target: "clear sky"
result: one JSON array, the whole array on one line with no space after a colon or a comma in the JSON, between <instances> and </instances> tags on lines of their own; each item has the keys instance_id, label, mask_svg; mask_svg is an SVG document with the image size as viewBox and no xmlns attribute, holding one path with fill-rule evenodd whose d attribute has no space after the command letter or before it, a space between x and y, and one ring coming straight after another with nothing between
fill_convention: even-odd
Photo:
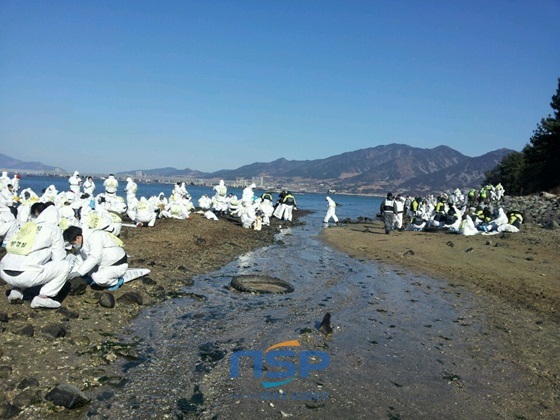
<instances>
[{"instance_id":1,"label":"clear sky","mask_svg":"<svg viewBox=\"0 0 560 420\"><path fill-rule=\"evenodd\" d=\"M551 112L550 101L560 78L560 0L388 0L338 1L320 0L145 1L137 0L53 1L0 0L0 152L20 160L35 161L73 171L100 173L167 167L188 168L209 172L284 158L291 160L317 159L384 144L401 143L426 149L445 144L470 157L505 147L519 150L526 144L540 120Z\"/></svg>"}]
</instances>

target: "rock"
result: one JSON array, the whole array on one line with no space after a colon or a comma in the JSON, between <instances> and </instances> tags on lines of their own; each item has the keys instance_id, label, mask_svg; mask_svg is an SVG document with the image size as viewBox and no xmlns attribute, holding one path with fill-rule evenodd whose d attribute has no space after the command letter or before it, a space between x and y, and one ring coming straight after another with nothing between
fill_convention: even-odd
<instances>
[{"instance_id":1,"label":"rock","mask_svg":"<svg viewBox=\"0 0 560 420\"><path fill-rule=\"evenodd\" d=\"M45 399L58 406L62 406L69 409L79 408L90 402L91 399L84 394L80 389L70 384L59 384L46 395Z\"/></svg>"},{"instance_id":2,"label":"rock","mask_svg":"<svg viewBox=\"0 0 560 420\"><path fill-rule=\"evenodd\" d=\"M454 243L451 241L449 241L445 244L450 247L454 247Z\"/></svg>"},{"instance_id":3,"label":"rock","mask_svg":"<svg viewBox=\"0 0 560 420\"><path fill-rule=\"evenodd\" d=\"M58 338L62 338L66 336L66 330L62 325L58 324L51 324L47 325L41 329L41 333L46 336L54 339Z\"/></svg>"},{"instance_id":4,"label":"rock","mask_svg":"<svg viewBox=\"0 0 560 420\"><path fill-rule=\"evenodd\" d=\"M403 255L403 256L414 255L415 255L415 252L412 250L407 250Z\"/></svg>"},{"instance_id":5,"label":"rock","mask_svg":"<svg viewBox=\"0 0 560 420\"><path fill-rule=\"evenodd\" d=\"M103 292L99 298L99 304L103 307L109 308L113 308L115 305L115 299L113 294L108 292Z\"/></svg>"},{"instance_id":6,"label":"rock","mask_svg":"<svg viewBox=\"0 0 560 420\"><path fill-rule=\"evenodd\" d=\"M493 244L492 241L488 240L485 242L485 245L492 245Z\"/></svg>"},{"instance_id":7,"label":"rock","mask_svg":"<svg viewBox=\"0 0 560 420\"><path fill-rule=\"evenodd\" d=\"M474 247L473 249L472 247L467 249L464 251L468 253L469 252L473 252L474 251Z\"/></svg>"},{"instance_id":8,"label":"rock","mask_svg":"<svg viewBox=\"0 0 560 420\"><path fill-rule=\"evenodd\" d=\"M89 345L91 341L88 336L78 336L72 338L71 341L72 344L84 347Z\"/></svg>"},{"instance_id":9,"label":"rock","mask_svg":"<svg viewBox=\"0 0 560 420\"><path fill-rule=\"evenodd\" d=\"M1 405L0 406L0 418L4 419L8 419L17 416L21 411L21 409L14 405L9 403L5 403Z\"/></svg>"},{"instance_id":10,"label":"rock","mask_svg":"<svg viewBox=\"0 0 560 420\"><path fill-rule=\"evenodd\" d=\"M56 312L59 313L65 317L73 319L75 319L79 318L79 313L74 311L72 311L64 307L60 307Z\"/></svg>"},{"instance_id":11,"label":"rock","mask_svg":"<svg viewBox=\"0 0 560 420\"><path fill-rule=\"evenodd\" d=\"M0 322L8 322L9 320L8 314L3 312L0 312Z\"/></svg>"},{"instance_id":12,"label":"rock","mask_svg":"<svg viewBox=\"0 0 560 420\"><path fill-rule=\"evenodd\" d=\"M128 381L127 379L121 376L103 376L98 379L99 383L117 388L122 388Z\"/></svg>"},{"instance_id":13,"label":"rock","mask_svg":"<svg viewBox=\"0 0 560 420\"><path fill-rule=\"evenodd\" d=\"M117 300L119 303L143 305L143 298L141 294L137 292L127 292L120 296Z\"/></svg>"},{"instance_id":14,"label":"rock","mask_svg":"<svg viewBox=\"0 0 560 420\"><path fill-rule=\"evenodd\" d=\"M85 293L87 289L88 283L81 277L75 277L75 278L68 280L70 287L68 294L74 296L80 295Z\"/></svg>"},{"instance_id":15,"label":"rock","mask_svg":"<svg viewBox=\"0 0 560 420\"><path fill-rule=\"evenodd\" d=\"M12 401L12 404L20 408L24 408L34 404L38 404L42 401L40 391L32 389L27 389L22 392L14 397Z\"/></svg>"},{"instance_id":16,"label":"rock","mask_svg":"<svg viewBox=\"0 0 560 420\"><path fill-rule=\"evenodd\" d=\"M560 227L559 223L555 220L549 220L546 224L545 226L547 229L556 230L560 229Z\"/></svg>"},{"instance_id":17,"label":"rock","mask_svg":"<svg viewBox=\"0 0 560 420\"><path fill-rule=\"evenodd\" d=\"M39 383L37 379L33 378L25 378L18 384L17 388L20 389L25 389L31 387L38 387L39 385Z\"/></svg>"},{"instance_id":18,"label":"rock","mask_svg":"<svg viewBox=\"0 0 560 420\"><path fill-rule=\"evenodd\" d=\"M4 379L10 376L13 370L12 366L4 365L2 366L0 366L0 379Z\"/></svg>"},{"instance_id":19,"label":"rock","mask_svg":"<svg viewBox=\"0 0 560 420\"><path fill-rule=\"evenodd\" d=\"M324 316L319 328L319 331L327 337L331 337L333 330L331 322L331 315L328 311Z\"/></svg>"},{"instance_id":20,"label":"rock","mask_svg":"<svg viewBox=\"0 0 560 420\"><path fill-rule=\"evenodd\" d=\"M156 285L157 283L156 281L149 277L146 277L142 278L142 284L147 285Z\"/></svg>"},{"instance_id":21,"label":"rock","mask_svg":"<svg viewBox=\"0 0 560 420\"><path fill-rule=\"evenodd\" d=\"M30 324L26 324L26 325L12 329L12 333L16 335L19 335L27 337L33 337L34 335L34 329L32 325Z\"/></svg>"}]
</instances>

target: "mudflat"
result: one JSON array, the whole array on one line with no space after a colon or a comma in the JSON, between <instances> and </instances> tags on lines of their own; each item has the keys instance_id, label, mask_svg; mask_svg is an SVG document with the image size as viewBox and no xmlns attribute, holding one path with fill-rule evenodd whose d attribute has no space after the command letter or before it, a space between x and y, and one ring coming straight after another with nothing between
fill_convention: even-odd
<instances>
[{"instance_id":1,"label":"mudflat","mask_svg":"<svg viewBox=\"0 0 560 420\"><path fill-rule=\"evenodd\" d=\"M384 231L381 223L368 223L364 224L349 224L340 227L325 229L320 233L320 238L329 245L356 258L365 258L392 265L405 267L414 272L426 274L465 286L478 294L488 294L503 300L532 310L540 317L560 323L560 230L550 230L530 224L524 225L520 233L500 233L496 235L485 235L465 236L440 232L433 233L405 231L394 231L387 235Z\"/></svg>"}]
</instances>

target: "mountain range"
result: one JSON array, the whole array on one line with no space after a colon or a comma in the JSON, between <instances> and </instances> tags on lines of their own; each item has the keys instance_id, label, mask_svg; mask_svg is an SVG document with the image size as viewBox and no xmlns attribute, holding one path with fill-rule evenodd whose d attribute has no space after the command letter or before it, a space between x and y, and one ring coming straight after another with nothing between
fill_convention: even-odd
<instances>
[{"instance_id":1,"label":"mountain range","mask_svg":"<svg viewBox=\"0 0 560 420\"><path fill-rule=\"evenodd\" d=\"M284 186L291 185L303 186L312 191L334 190L341 192L367 194L374 194L390 190L406 193L427 192L436 192L459 188L463 190L473 187L479 187L484 180L485 172L493 169L502 158L513 151L509 149L499 149L477 157L468 157L447 146L440 146L430 149L423 149L401 144L389 144L348 152L322 159L310 160L289 160L282 158L266 163L257 162L231 170L224 170L208 173L187 168L182 170L170 167L153 169L136 169L120 173L120 175L133 175L139 171L151 177L161 177L195 179L217 179L232 180L243 178L247 180L264 178L266 185ZM0 168L16 168L19 161L0 154ZM7 158L11 166L5 164ZM33 161L32 165L41 165ZM25 169L19 165L18 169Z\"/></svg>"}]
</instances>

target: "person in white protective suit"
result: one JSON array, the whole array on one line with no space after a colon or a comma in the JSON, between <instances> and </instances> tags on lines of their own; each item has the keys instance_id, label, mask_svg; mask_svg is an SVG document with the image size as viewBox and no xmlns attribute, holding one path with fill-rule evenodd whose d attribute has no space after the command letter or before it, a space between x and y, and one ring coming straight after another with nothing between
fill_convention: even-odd
<instances>
[{"instance_id":1,"label":"person in white protective suit","mask_svg":"<svg viewBox=\"0 0 560 420\"><path fill-rule=\"evenodd\" d=\"M11 184L12 184L14 188L14 192L17 193L19 190L19 185L20 175L18 174L14 174L13 178L12 176Z\"/></svg>"},{"instance_id":2,"label":"person in white protective suit","mask_svg":"<svg viewBox=\"0 0 560 420\"><path fill-rule=\"evenodd\" d=\"M328 224L330 219L332 218L337 226L338 226L339 220L335 213L337 204L336 203L333 199L328 196L326 196L327 206L327 212L323 220L324 224Z\"/></svg>"},{"instance_id":3,"label":"person in white protective suit","mask_svg":"<svg viewBox=\"0 0 560 420\"><path fill-rule=\"evenodd\" d=\"M60 308L60 303L52 298L56 296L64 285L72 267L71 262L66 259L66 252L62 233L58 226L58 215L55 207L44 203L35 203L31 208L31 214L35 219L23 225L11 238L6 247L7 253L0 262L0 277L12 287L7 301L14 304L23 302L23 290L36 286L41 286L38 296L34 297L31 303L31 308Z\"/></svg>"},{"instance_id":4,"label":"person in white protective suit","mask_svg":"<svg viewBox=\"0 0 560 420\"><path fill-rule=\"evenodd\" d=\"M394 228L397 230L402 231L403 229L403 224L404 204L404 200L403 200L401 195L399 194L398 193L394 201L395 209L394 207L395 213L394 212L395 218L395 223Z\"/></svg>"},{"instance_id":5,"label":"person in white protective suit","mask_svg":"<svg viewBox=\"0 0 560 420\"><path fill-rule=\"evenodd\" d=\"M214 212L219 213L217 214L222 214L228 211L227 188L225 185L224 180L220 180L218 185L214 186L213 189L216 192L212 199Z\"/></svg>"},{"instance_id":6,"label":"person in white protective suit","mask_svg":"<svg viewBox=\"0 0 560 420\"><path fill-rule=\"evenodd\" d=\"M176 198L184 198L182 197L190 198L190 195L186 189L186 185L185 182L177 182L174 187L172 194Z\"/></svg>"},{"instance_id":7,"label":"person in white protective suit","mask_svg":"<svg viewBox=\"0 0 560 420\"><path fill-rule=\"evenodd\" d=\"M0 177L0 190L4 188L9 184L11 183L11 180L9 176L7 171L3 171L1 176Z\"/></svg>"},{"instance_id":8,"label":"person in white protective suit","mask_svg":"<svg viewBox=\"0 0 560 420\"><path fill-rule=\"evenodd\" d=\"M262 216L262 225L266 226L270 226L270 218L273 214L274 210L272 194L268 192L266 192L261 195L261 200L257 210L261 212Z\"/></svg>"},{"instance_id":9,"label":"person in white protective suit","mask_svg":"<svg viewBox=\"0 0 560 420\"><path fill-rule=\"evenodd\" d=\"M80 196L80 190L82 182L82 180L79 176L79 172L75 171L72 176L68 178L69 186L69 190L75 194L77 198L78 197Z\"/></svg>"},{"instance_id":10,"label":"person in white protective suit","mask_svg":"<svg viewBox=\"0 0 560 420\"><path fill-rule=\"evenodd\" d=\"M11 211L14 216L17 216L17 211L14 205L14 197L15 195L13 191L13 184L7 184L0 192L0 206L6 207Z\"/></svg>"},{"instance_id":11,"label":"person in white protective suit","mask_svg":"<svg viewBox=\"0 0 560 420\"><path fill-rule=\"evenodd\" d=\"M113 174L110 174L108 178L105 180L103 184L105 189L105 194L108 195L112 196L116 195L118 187L119 184L117 179L115 178Z\"/></svg>"},{"instance_id":12,"label":"person in white protective suit","mask_svg":"<svg viewBox=\"0 0 560 420\"><path fill-rule=\"evenodd\" d=\"M186 219L189 215L189 211L188 211L186 203L184 199L174 194L163 212L163 216L167 218L172 218L180 220Z\"/></svg>"},{"instance_id":13,"label":"person in white protective suit","mask_svg":"<svg viewBox=\"0 0 560 420\"><path fill-rule=\"evenodd\" d=\"M157 216L156 209L154 205L144 197L141 197L138 204L136 217L134 220L138 227L144 226L153 227L155 223Z\"/></svg>"},{"instance_id":14,"label":"person in white protective suit","mask_svg":"<svg viewBox=\"0 0 560 420\"><path fill-rule=\"evenodd\" d=\"M40 201L44 203L49 202L55 203L57 195L58 195L58 191L54 185L49 185L43 192L40 198Z\"/></svg>"},{"instance_id":15,"label":"person in white protective suit","mask_svg":"<svg viewBox=\"0 0 560 420\"><path fill-rule=\"evenodd\" d=\"M29 217L32 204L39 201L39 198L32 189L28 188L22 190L20 196L20 204L17 209L18 210L17 219L19 225L22 225L27 222Z\"/></svg>"},{"instance_id":16,"label":"person in white protective suit","mask_svg":"<svg viewBox=\"0 0 560 420\"><path fill-rule=\"evenodd\" d=\"M0 204L0 242L2 242L2 246L5 246L10 239L17 231L19 227L18 222L9 208Z\"/></svg>"},{"instance_id":17,"label":"person in white protective suit","mask_svg":"<svg viewBox=\"0 0 560 420\"><path fill-rule=\"evenodd\" d=\"M458 232L459 233L466 236L470 236L478 234L479 232L475 226L470 215L466 214L462 215L462 220L457 230Z\"/></svg>"},{"instance_id":18,"label":"person in white protective suit","mask_svg":"<svg viewBox=\"0 0 560 420\"><path fill-rule=\"evenodd\" d=\"M96 186L93 180L93 177L89 176L88 176L86 180L83 184L83 190L84 194L88 194L91 197L93 197Z\"/></svg>"},{"instance_id":19,"label":"person in white protective suit","mask_svg":"<svg viewBox=\"0 0 560 420\"><path fill-rule=\"evenodd\" d=\"M242 201L240 206L238 207L237 214L240 218L243 228L251 228L255 222L257 218L254 206L248 204L244 201Z\"/></svg>"},{"instance_id":20,"label":"person in white protective suit","mask_svg":"<svg viewBox=\"0 0 560 420\"><path fill-rule=\"evenodd\" d=\"M127 202L127 204L130 199L136 198L137 189L138 187L136 183L134 182L132 178L128 177L127 179L127 183L124 190L125 190Z\"/></svg>"},{"instance_id":21,"label":"person in white protective suit","mask_svg":"<svg viewBox=\"0 0 560 420\"><path fill-rule=\"evenodd\" d=\"M154 203L155 207L159 210L158 218L162 218L164 217L163 212L167 206L168 204L168 200L163 192L160 192L158 196L155 198Z\"/></svg>"},{"instance_id":22,"label":"person in white protective suit","mask_svg":"<svg viewBox=\"0 0 560 420\"><path fill-rule=\"evenodd\" d=\"M68 276L69 280L76 277L84 277L87 281L89 275L95 284L101 287L105 287L110 291L116 290L124 284L124 275L127 271L128 267L128 258L126 253L123 248L123 243L115 236L105 231L96 229L90 230L83 230L78 227L72 226L65 230L63 234L64 240L72 245L77 252L77 257L71 271Z\"/></svg>"},{"instance_id":23,"label":"person in white protective suit","mask_svg":"<svg viewBox=\"0 0 560 420\"><path fill-rule=\"evenodd\" d=\"M253 189L256 188L256 185L257 184L253 183L243 189L241 201L246 206L250 206L253 204L254 198L254 193Z\"/></svg>"},{"instance_id":24,"label":"person in white protective suit","mask_svg":"<svg viewBox=\"0 0 560 420\"><path fill-rule=\"evenodd\" d=\"M198 205L200 209L206 211L206 210L210 210L212 207L212 200L207 194L203 194L198 200Z\"/></svg>"}]
</instances>

